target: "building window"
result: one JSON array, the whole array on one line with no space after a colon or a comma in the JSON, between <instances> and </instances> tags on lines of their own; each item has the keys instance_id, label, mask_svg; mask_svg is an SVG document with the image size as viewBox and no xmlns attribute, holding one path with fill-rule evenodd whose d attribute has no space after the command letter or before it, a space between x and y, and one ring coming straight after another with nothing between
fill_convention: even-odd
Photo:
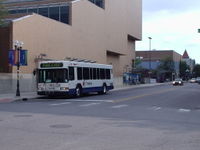
<instances>
[{"instance_id":1,"label":"building window","mask_svg":"<svg viewBox=\"0 0 200 150\"><path fill-rule=\"evenodd\" d=\"M38 9L36 8L31 8L33 9L28 9L28 13L38 13Z\"/></svg>"},{"instance_id":2,"label":"building window","mask_svg":"<svg viewBox=\"0 0 200 150\"><path fill-rule=\"evenodd\" d=\"M48 17L49 16L48 13L48 8L39 8L38 13L43 16Z\"/></svg>"},{"instance_id":3,"label":"building window","mask_svg":"<svg viewBox=\"0 0 200 150\"><path fill-rule=\"evenodd\" d=\"M62 6L52 6L32 8L22 9L9 10L10 15L11 14L28 13L37 13L43 16L48 17L55 20L59 21L63 23L70 24L70 6L66 5Z\"/></svg>"},{"instance_id":4,"label":"building window","mask_svg":"<svg viewBox=\"0 0 200 150\"><path fill-rule=\"evenodd\" d=\"M11 14L17 14L18 13L17 10L9 10L8 13Z\"/></svg>"},{"instance_id":5,"label":"building window","mask_svg":"<svg viewBox=\"0 0 200 150\"><path fill-rule=\"evenodd\" d=\"M88 0L93 3L99 7L104 8L105 7L105 3L104 0Z\"/></svg>"},{"instance_id":6,"label":"building window","mask_svg":"<svg viewBox=\"0 0 200 150\"><path fill-rule=\"evenodd\" d=\"M17 13L27 13L27 9L19 9Z\"/></svg>"},{"instance_id":7,"label":"building window","mask_svg":"<svg viewBox=\"0 0 200 150\"><path fill-rule=\"evenodd\" d=\"M60 20L59 17L59 7L50 7L49 10L49 18L59 21Z\"/></svg>"},{"instance_id":8,"label":"building window","mask_svg":"<svg viewBox=\"0 0 200 150\"><path fill-rule=\"evenodd\" d=\"M69 16L70 16L69 6L61 6L60 9L60 21L67 24L70 24L70 20L69 22L70 18Z\"/></svg>"}]
</instances>

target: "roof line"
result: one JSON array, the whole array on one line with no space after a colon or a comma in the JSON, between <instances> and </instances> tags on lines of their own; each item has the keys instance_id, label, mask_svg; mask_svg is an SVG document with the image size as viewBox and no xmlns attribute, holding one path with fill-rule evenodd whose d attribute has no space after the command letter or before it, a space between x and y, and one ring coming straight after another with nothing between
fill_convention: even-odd
<instances>
[{"instance_id":1,"label":"roof line","mask_svg":"<svg viewBox=\"0 0 200 150\"><path fill-rule=\"evenodd\" d=\"M12 20L12 22L16 22L30 17L34 15L33 14L31 15L27 15L16 19Z\"/></svg>"},{"instance_id":2,"label":"roof line","mask_svg":"<svg viewBox=\"0 0 200 150\"><path fill-rule=\"evenodd\" d=\"M72 3L75 3L80 1L82 0L76 0L72 1Z\"/></svg>"}]
</instances>

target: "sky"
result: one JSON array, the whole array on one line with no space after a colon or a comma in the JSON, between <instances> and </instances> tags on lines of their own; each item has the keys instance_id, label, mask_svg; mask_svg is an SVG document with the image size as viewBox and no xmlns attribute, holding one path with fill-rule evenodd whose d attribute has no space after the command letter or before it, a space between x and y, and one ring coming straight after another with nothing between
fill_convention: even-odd
<instances>
[{"instance_id":1,"label":"sky","mask_svg":"<svg viewBox=\"0 0 200 150\"><path fill-rule=\"evenodd\" d=\"M143 22L142 41L136 42L136 50L149 50L149 41L148 37L152 37L151 44L151 50L173 50L182 55L186 49L190 58L195 59L196 63L200 63L200 33L198 33L198 29L200 29L200 0L185 0L187 1L181 0L143 0Z\"/></svg>"}]
</instances>

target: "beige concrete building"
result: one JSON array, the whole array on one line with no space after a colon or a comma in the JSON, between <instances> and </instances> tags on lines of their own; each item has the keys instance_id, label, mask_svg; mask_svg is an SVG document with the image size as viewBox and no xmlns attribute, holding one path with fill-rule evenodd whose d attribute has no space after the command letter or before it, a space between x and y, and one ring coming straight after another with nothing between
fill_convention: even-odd
<instances>
[{"instance_id":1,"label":"beige concrete building","mask_svg":"<svg viewBox=\"0 0 200 150\"><path fill-rule=\"evenodd\" d=\"M23 41L24 44L22 49L28 50L28 66L20 66L20 72L23 74L31 74L37 66L38 58L45 54L45 59L62 60L66 58L72 58L85 59L95 61L98 63L108 64L112 64L114 69L114 76L117 77L122 75L127 66L131 67L135 57L135 43L137 40L141 40L142 28L142 0L39 0L8 0L3 3L9 11L10 15L5 20L9 22L8 26L0 29L0 38L3 39L6 35L6 40L0 40L0 60L4 60L0 64L0 72L15 73L17 68L8 65L8 50L14 48L12 43L16 40Z\"/></svg>"}]
</instances>

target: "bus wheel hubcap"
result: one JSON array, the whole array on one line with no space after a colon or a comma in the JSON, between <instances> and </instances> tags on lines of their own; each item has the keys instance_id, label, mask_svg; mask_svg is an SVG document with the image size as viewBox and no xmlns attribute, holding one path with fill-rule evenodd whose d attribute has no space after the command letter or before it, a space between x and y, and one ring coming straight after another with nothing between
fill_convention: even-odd
<instances>
[{"instance_id":1,"label":"bus wheel hubcap","mask_svg":"<svg viewBox=\"0 0 200 150\"><path fill-rule=\"evenodd\" d=\"M78 86L76 89L76 96L80 96L80 88Z\"/></svg>"}]
</instances>

